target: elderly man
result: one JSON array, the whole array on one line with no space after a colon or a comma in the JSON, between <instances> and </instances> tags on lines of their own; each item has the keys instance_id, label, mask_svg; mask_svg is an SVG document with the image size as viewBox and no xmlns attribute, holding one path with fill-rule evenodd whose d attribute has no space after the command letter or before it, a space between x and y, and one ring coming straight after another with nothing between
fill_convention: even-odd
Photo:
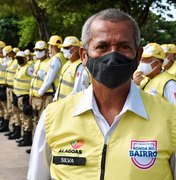
<instances>
[{"instance_id":1,"label":"elderly man","mask_svg":"<svg viewBox=\"0 0 176 180\"><path fill-rule=\"evenodd\" d=\"M172 153L176 148L176 112L173 106L162 99L140 91L131 81L131 77L136 68L143 49L139 46L140 38L140 33L137 25L133 18L117 9L107 9L96 14L89 18L83 26L82 37L83 46L80 51L82 61L86 63L92 77L92 83L84 93L81 92L54 103L50 104L41 117L35 136L30 162L28 174L28 179L32 180L37 179L45 180L50 179L75 180L79 179L84 180L119 180L137 180L141 179L146 180L159 180L163 179L168 180L172 180L172 173L168 162Z\"/></svg>"}]
</instances>

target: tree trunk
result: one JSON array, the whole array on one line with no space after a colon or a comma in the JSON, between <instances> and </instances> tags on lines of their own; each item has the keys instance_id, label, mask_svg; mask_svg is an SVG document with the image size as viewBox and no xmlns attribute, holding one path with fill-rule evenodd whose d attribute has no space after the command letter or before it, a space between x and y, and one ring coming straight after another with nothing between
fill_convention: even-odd
<instances>
[{"instance_id":1,"label":"tree trunk","mask_svg":"<svg viewBox=\"0 0 176 180\"><path fill-rule=\"evenodd\" d=\"M39 33L39 38L42 40L48 41L49 37L48 28L48 20L45 10L40 8L36 2L35 0L30 0L28 1L31 9L31 11L33 15L36 19L38 25Z\"/></svg>"}]
</instances>

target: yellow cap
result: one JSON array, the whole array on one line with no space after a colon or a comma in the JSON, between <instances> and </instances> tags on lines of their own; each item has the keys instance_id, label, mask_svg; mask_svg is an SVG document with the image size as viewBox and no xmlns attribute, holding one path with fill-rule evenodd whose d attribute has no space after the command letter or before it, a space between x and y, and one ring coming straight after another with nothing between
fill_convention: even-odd
<instances>
[{"instance_id":1,"label":"yellow cap","mask_svg":"<svg viewBox=\"0 0 176 180\"><path fill-rule=\"evenodd\" d=\"M9 46L5 46L2 51L3 51L3 55L5 56L13 50L11 45L7 45Z\"/></svg>"},{"instance_id":2,"label":"yellow cap","mask_svg":"<svg viewBox=\"0 0 176 180\"><path fill-rule=\"evenodd\" d=\"M16 53L20 51L20 49L16 47L14 47L13 49L13 53L14 52Z\"/></svg>"},{"instance_id":3,"label":"yellow cap","mask_svg":"<svg viewBox=\"0 0 176 180\"><path fill-rule=\"evenodd\" d=\"M0 41L0 48L4 48L6 45L3 41Z\"/></svg>"},{"instance_id":4,"label":"yellow cap","mask_svg":"<svg viewBox=\"0 0 176 180\"><path fill-rule=\"evenodd\" d=\"M76 46L80 47L81 44L77 37L73 36L69 36L65 38L63 44L59 45L62 47Z\"/></svg>"},{"instance_id":5,"label":"yellow cap","mask_svg":"<svg viewBox=\"0 0 176 180\"><path fill-rule=\"evenodd\" d=\"M18 53L17 51L16 57L25 57L25 53L23 51L19 51Z\"/></svg>"},{"instance_id":6,"label":"yellow cap","mask_svg":"<svg viewBox=\"0 0 176 180\"><path fill-rule=\"evenodd\" d=\"M25 55L28 56L31 54L30 50L28 49L27 48L24 52Z\"/></svg>"},{"instance_id":7,"label":"yellow cap","mask_svg":"<svg viewBox=\"0 0 176 180\"><path fill-rule=\"evenodd\" d=\"M37 41L35 45L34 50L37 49L42 50L47 49L47 45L45 41L39 40L41 41Z\"/></svg>"},{"instance_id":8,"label":"yellow cap","mask_svg":"<svg viewBox=\"0 0 176 180\"><path fill-rule=\"evenodd\" d=\"M48 44L50 45L54 45L55 46L59 45L63 43L63 41L61 37L57 35L54 35L50 37Z\"/></svg>"},{"instance_id":9,"label":"yellow cap","mask_svg":"<svg viewBox=\"0 0 176 180\"><path fill-rule=\"evenodd\" d=\"M163 60L164 60L165 56L165 54L162 48L159 44L155 43L150 43L146 45L143 49L143 51L142 58L146 58L153 57Z\"/></svg>"},{"instance_id":10,"label":"yellow cap","mask_svg":"<svg viewBox=\"0 0 176 180\"><path fill-rule=\"evenodd\" d=\"M173 44L168 44L168 53L175 53L176 55L176 46Z\"/></svg>"}]
</instances>

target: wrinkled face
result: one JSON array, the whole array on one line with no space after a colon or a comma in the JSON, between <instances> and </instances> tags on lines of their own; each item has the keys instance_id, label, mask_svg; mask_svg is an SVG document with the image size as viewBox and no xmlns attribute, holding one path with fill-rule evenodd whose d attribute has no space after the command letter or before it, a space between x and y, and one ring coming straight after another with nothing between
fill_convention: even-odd
<instances>
[{"instance_id":1,"label":"wrinkled face","mask_svg":"<svg viewBox=\"0 0 176 180\"><path fill-rule=\"evenodd\" d=\"M131 59L134 59L136 55L136 47L134 39L134 34L133 30L132 23L128 21L111 22L109 21L100 20L96 20L92 23L91 28L91 39L89 43L88 51L84 51L82 58L84 64L84 60L87 61L87 55L93 58L98 58L107 54L111 52L117 51L117 52L122 54Z\"/></svg>"}]
</instances>

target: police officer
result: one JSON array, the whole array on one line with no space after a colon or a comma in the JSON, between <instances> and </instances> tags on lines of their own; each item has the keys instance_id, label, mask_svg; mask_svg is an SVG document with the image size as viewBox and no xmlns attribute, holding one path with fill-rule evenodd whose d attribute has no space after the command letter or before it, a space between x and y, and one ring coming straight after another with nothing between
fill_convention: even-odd
<instances>
[{"instance_id":1,"label":"police officer","mask_svg":"<svg viewBox=\"0 0 176 180\"><path fill-rule=\"evenodd\" d=\"M16 54L19 50L19 48L15 47L14 47L11 53L11 57L12 57L8 62L6 71L7 71L6 79L7 87L7 92L6 90L7 98L7 107L10 118L10 122L12 125L12 130L5 134L5 136L9 136L14 132L15 128L15 122L14 118L15 114L14 115L15 111L15 108L17 108L13 106L13 84L16 71L16 70L18 66L18 64L16 58L15 59Z\"/></svg>"},{"instance_id":2,"label":"police officer","mask_svg":"<svg viewBox=\"0 0 176 180\"><path fill-rule=\"evenodd\" d=\"M10 117L8 112L7 103L7 97L6 90L7 86L6 81L6 71L9 61L11 61L12 57L12 46L8 45L9 46L6 46L2 49L3 57L1 60L0 65L0 106L2 107L2 111L0 116L3 122L3 123L0 129L0 132L4 132L9 131L9 119Z\"/></svg>"},{"instance_id":3,"label":"police officer","mask_svg":"<svg viewBox=\"0 0 176 180\"><path fill-rule=\"evenodd\" d=\"M32 132L33 128L32 117L33 112L32 111L32 107L29 103L29 93L30 85L33 74L33 67L29 66L31 65L27 63L27 60L23 51L19 51L16 55L17 63L18 61L19 66L16 72L15 76L13 92L17 96L18 100L17 105L18 103L18 108L21 115L21 123L22 127L23 139L20 140L18 146L22 147L23 146L31 146L32 144ZM22 135L21 134L21 125L18 129L17 127L16 130L14 133Z\"/></svg>"},{"instance_id":4,"label":"police officer","mask_svg":"<svg viewBox=\"0 0 176 180\"><path fill-rule=\"evenodd\" d=\"M62 42L62 38L61 37L57 35L53 35L52 37L51 35L49 42L48 41L49 47L49 53L51 58L49 68L47 73L46 76L45 80L42 86L39 90L38 92L40 96L44 95L45 92L51 87L53 88L53 92L54 94L58 85L59 76L60 76L61 69L65 63L66 61L65 57L64 57L62 52L60 52L60 46Z\"/></svg>"},{"instance_id":5,"label":"police officer","mask_svg":"<svg viewBox=\"0 0 176 180\"><path fill-rule=\"evenodd\" d=\"M164 60L163 65L164 69L169 73L175 76L176 76L176 63L174 57L175 54L176 56L176 46L173 44L165 44L161 45L161 46L166 54L166 56Z\"/></svg>"},{"instance_id":6,"label":"police officer","mask_svg":"<svg viewBox=\"0 0 176 180\"><path fill-rule=\"evenodd\" d=\"M4 122L4 118L3 113L4 112L2 104L0 102L0 128L1 128ZM3 55L2 49L7 45L2 41L0 41L0 63L2 63L2 60L4 56ZM3 74L4 72L3 73L0 69L0 74ZM1 78L0 81L2 81Z\"/></svg>"},{"instance_id":7,"label":"police officer","mask_svg":"<svg viewBox=\"0 0 176 180\"><path fill-rule=\"evenodd\" d=\"M80 60L79 49L81 44L77 37L73 36L69 36L65 38L63 44L61 45L63 54L64 54L64 57L68 59L67 63L63 66L61 71L60 80L57 90L55 94L54 101L61 99L69 95L73 94L82 90L83 81L86 82L80 77L84 77L82 76L84 69L84 67ZM85 70L85 72L84 75L86 72Z\"/></svg>"},{"instance_id":8,"label":"police officer","mask_svg":"<svg viewBox=\"0 0 176 180\"><path fill-rule=\"evenodd\" d=\"M34 66L34 72L33 77L31 81L30 92L30 102L33 108L34 114L34 124L36 125L38 122L39 117L41 113L46 107L53 99L54 90L52 86L52 85L42 94L41 95L39 91L41 88L46 78L47 73L50 67L50 59L48 58L48 54L47 45L45 41L39 40L41 41L37 41L34 48L37 60Z\"/></svg>"},{"instance_id":9,"label":"police officer","mask_svg":"<svg viewBox=\"0 0 176 180\"><path fill-rule=\"evenodd\" d=\"M145 85L142 89L145 91L154 95L159 95L163 97L171 103L175 104L176 105L175 97L176 87L176 77L163 70L162 68L165 57L165 54L162 48L159 44L155 43L148 43L144 48L144 49L140 63L137 71L141 72L146 76L149 78ZM135 75L134 77L134 81L136 81Z\"/></svg>"}]
</instances>

